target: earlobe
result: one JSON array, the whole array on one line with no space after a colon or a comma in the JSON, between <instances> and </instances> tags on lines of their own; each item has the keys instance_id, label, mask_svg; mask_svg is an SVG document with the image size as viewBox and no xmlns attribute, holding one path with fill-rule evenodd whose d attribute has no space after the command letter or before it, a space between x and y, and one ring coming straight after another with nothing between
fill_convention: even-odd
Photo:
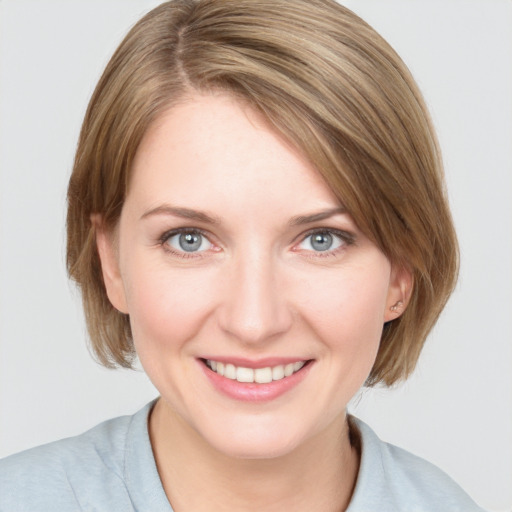
<instances>
[{"instance_id":1,"label":"earlobe","mask_svg":"<svg viewBox=\"0 0 512 512\"><path fill-rule=\"evenodd\" d=\"M390 283L387 299L386 308L384 315L384 323L395 319L401 316L407 307L411 296L414 283L412 272L407 268L403 266L392 268Z\"/></svg>"},{"instance_id":2,"label":"earlobe","mask_svg":"<svg viewBox=\"0 0 512 512\"><path fill-rule=\"evenodd\" d=\"M128 313L125 294L124 285L120 271L118 253L116 245L115 235L111 229L107 229L103 222L100 214L91 214L91 220L94 231L96 243L101 265L102 273L108 297L112 305L119 311L126 314Z\"/></svg>"}]
</instances>

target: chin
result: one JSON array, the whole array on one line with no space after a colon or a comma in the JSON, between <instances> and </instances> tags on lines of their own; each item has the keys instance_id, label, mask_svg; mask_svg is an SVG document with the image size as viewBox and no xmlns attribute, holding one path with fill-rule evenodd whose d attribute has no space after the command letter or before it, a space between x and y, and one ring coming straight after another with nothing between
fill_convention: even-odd
<instances>
[{"instance_id":1,"label":"chin","mask_svg":"<svg viewBox=\"0 0 512 512\"><path fill-rule=\"evenodd\" d=\"M278 434L273 436L268 435L257 438L251 438L240 436L231 438L229 444L226 444L226 440L224 437L222 445L215 446L217 450L232 458L240 459L255 460L272 459L284 457L296 450L300 442Z\"/></svg>"},{"instance_id":2,"label":"chin","mask_svg":"<svg viewBox=\"0 0 512 512\"><path fill-rule=\"evenodd\" d=\"M289 419L282 421L274 417L265 418L261 417L250 417L245 418L229 419L229 424L218 424L217 428L209 429L203 433L199 432L205 441L217 451L229 457L240 459L272 459L286 456L296 450L309 439L312 435L298 419Z\"/></svg>"}]
</instances>

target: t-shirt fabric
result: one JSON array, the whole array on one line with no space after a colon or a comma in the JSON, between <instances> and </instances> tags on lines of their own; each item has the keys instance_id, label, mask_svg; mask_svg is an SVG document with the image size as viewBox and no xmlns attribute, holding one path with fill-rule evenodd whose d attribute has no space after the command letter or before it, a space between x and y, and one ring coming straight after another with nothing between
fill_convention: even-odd
<instances>
[{"instance_id":1,"label":"t-shirt fabric","mask_svg":"<svg viewBox=\"0 0 512 512\"><path fill-rule=\"evenodd\" d=\"M154 403L152 401L134 415L119 417L102 423L81 435L65 439L24 451L0 460L0 512L70 512L74 511L101 512L173 512L160 481L151 447L148 430L148 416ZM363 421L351 417L352 424L359 430L362 451L360 468L354 493L346 512L483 512L454 481L434 465L399 448L381 441Z\"/></svg>"}]
</instances>

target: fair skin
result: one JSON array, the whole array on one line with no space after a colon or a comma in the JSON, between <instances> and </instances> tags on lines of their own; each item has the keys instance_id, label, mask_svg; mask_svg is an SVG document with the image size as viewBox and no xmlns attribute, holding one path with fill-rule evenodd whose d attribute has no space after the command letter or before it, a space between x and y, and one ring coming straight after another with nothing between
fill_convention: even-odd
<instances>
[{"instance_id":1,"label":"fair skin","mask_svg":"<svg viewBox=\"0 0 512 512\"><path fill-rule=\"evenodd\" d=\"M406 301L411 285L409 273L394 268L382 252L361 232L311 164L268 126L258 113L225 94L193 95L166 112L146 133L135 157L129 191L115 235L102 228L98 217L98 245L108 295L115 308L129 315L135 346L142 365L161 395L150 417L150 436L162 484L175 511L248 511L307 510L338 511L346 509L357 477L359 455L350 443L345 407L367 378L377 354L383 323L401 314L389 308L399 301ZM264 382L240 382L221 375L220 362L242 380L256 378Z\"/></svg>"}]
</instances>

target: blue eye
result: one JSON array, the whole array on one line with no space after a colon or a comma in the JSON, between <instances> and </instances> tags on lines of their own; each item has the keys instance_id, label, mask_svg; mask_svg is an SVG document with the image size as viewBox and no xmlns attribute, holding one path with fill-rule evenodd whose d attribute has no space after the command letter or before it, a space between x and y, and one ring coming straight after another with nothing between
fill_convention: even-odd
<instances>
[{"instance_id":1,"label":"blue eye","mask_svg":"<svg viewBox=\"0 0 512 512\"><path fill-rule=\"evenodd\" d=\"M317 231L306 236L299 246L301 249L310 250L316 252L323 252L335 250L337 249L346 243L342 238L342 237L330 231Z\"/></svg>"},{"instance_id":2,"label":"blue eye","mask_svg":"<svg viewBox=\"0 0 512 512\"><path fill-rule=\"evenodd\" d=\"M190 253L206 251L212 247L212 245L204 235L197 231L187 231L185 232L177 232L167 237L165 242L174 249L180 252L185 252Z\"/></svg>"}]
</instances>

